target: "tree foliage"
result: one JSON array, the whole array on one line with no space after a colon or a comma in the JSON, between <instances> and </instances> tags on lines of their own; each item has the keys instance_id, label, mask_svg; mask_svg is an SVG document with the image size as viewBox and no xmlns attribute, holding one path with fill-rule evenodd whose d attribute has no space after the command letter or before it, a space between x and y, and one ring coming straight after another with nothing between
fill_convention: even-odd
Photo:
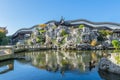
<instances>
[{"instance_id":1,"label":"tree foliage","mask_svg":"<svg viewBox=\"0 0 120 80\"><path fill-rule=\"evenodd\" d=\"M79 24L79 29L83 29L85 27L82 23L80 26Z\"/></svg>"},{"instance_id":2,"label":"tree foliage","mask_svg":"<svg viewBox=\"0 0 120 80\"><path fill-rule=\"evenodd\" d=\"M0 30L0 46L4 37L5 38L6 37L6 33L5 32L1 32Z\"/></svg>"},{"instance_id":3,"label":"tree foliage","mask_svg":"<svg viewBox=\"0 0 120 80\"><path fill-rule=\"evenodd\" d=\"M9 41L9 38L7 37L6 37L2 38L1 46L2 45L8 45Z\"/></svg>"},{"instance_id":4,"label":"tree foliage","mask_svg":"<svg viewBox=\"0 0 120 80\"><path fill-rule=\"evenodd\" d=\"M48 25L45 24L41 24L39 26L42 28L44 28Z\"/></svg>"},{"instance_id":5,"label":"tree foliage","mask_svg":"<svg viewBox=\"0 0 120 80\"><path fill-rule=\"evenodd\" d=\"M120 42L117 40L112 40L112 44L115 49L116 49L120 48Z\"/></svg>"},{"instance_id":6,"label":"tree foliage","mask_svg":"<svg viewBox=\"0 0 120 80\"><path fill-rule=\"evenodd\" d=\"M39 32L42 33L46 32L46 30L40 29Z\"/></svg>"},{"instance_id":7,"label":"tree foliage","mask_svg":"<svg viewBox=\"0 0 120 80\"><path fill-rule=\"evenodd\" d=\"M115 55L115 59L118 65L119 63L120 65L120 55L119 53L116 57Z\"/></svg>"},{"instance_id":8,"label":"tree foliage","mask_svg":"<svg viewBox=\"0 0 120 80\"><path fill-rule=\"evenodd\" d=\"M96 46L97 42L95 39L93 41L92 39L91 46Z\"/></svg>"},{"instance_id":9,"label":"tree foliage","mask_svg":"<svg viewBox=\"0 0 120 80\"><path fill-rule=\"evenodd\" d=\"M67 35L67 32L64 30L61 31L61 36L63 36Z\"/></svg>"},{"instance_id":10,"label":"tree foliage","mask_svg":"<svg viewBox=\"0 0 120 80\"><path fill-rule=\"evenodd\" d=\"M99 30L100 35L105 36L113 34L112 33L112 31L108 30Z\"/></svg>"}]
</instances>

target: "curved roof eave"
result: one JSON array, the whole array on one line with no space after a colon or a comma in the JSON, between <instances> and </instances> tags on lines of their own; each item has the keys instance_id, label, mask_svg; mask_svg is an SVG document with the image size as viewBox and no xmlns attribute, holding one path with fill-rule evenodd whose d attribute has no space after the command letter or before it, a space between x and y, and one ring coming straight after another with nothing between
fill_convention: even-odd
<instances>
[{"instance_id":1,"label":"curved roof eave","mask_svg":"<svg viewBox=\"0 0 120 80\"><path fill-rule=\"evenodd\" d=\"M108 27L106 25L110 26L110 27L107 28L111 28L111 25L113 27L117 28L115 27L119 28L118 27L120 28L120 24L111 22L92 22L85 19L78 19L76 20L69 20L64 22L69 22L71 24L77 24L81 22L81 24L84 23L84 24L87 23L87 25L94 25L94 27L101 26L103 26ZM36 26L33 26L29 28L23 28L16 31L13 35L14 35L18 32L22 30L30 30L36 27L37 26L39 25L34 25ZM46 24L59 22L55 20L51 20L45 23Z\"/></svg>"},{"instance_id":2,"label":"curved roof eave","mask_svg":"<svg viewBox=\"0 0 120 80\"><path fill-rule=\"evenodd\" d=\"M36 27L37 26L39 25L34 25L36 26L33 26L29 28L23 28L16 31L12 36L15 36L19 31L26 30L30 30Z\"/></svg>"},{"instance_id":3,"label":"curved roof eave","mask_svg":"<svg viewBox=\"0 0 120 80\"><path fill-rule=\"evenodd\" d=\"M120 28L120 24L111 22L93 22L83 19L79 19L77 20L70 20L68 21L72 24L85 24L90 25L94 27L102 27L100 26L104 27L102 26L114 29L119 28Z\"/></svg>"},{"instance_id":4,"label":"curved roof eave","mask_svg":"<svg viewBox=\"0 0 120 80\"><path fill-rule=\"evenodd\" d=\"M99 25L104 24L108 24L120 26L120 24L119 23L109 22L94 22L84 19L79 19L75 20L70 20L68 21L72 23L73 22L83 21L93 24Z\"/></svg>"}]
</instances>

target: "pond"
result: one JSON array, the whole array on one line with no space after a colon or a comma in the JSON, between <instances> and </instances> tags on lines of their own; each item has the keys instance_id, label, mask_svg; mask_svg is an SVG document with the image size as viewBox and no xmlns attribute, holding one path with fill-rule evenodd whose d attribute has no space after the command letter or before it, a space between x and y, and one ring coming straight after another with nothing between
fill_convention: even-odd
<instances>
[{"instance_id":1,"label":"pond","mask_svg":"<svg viewBox=\"0 0 120 80\"><path fill-rule=\"evenodd\" d=\"M68 52L62 51L55 51L49 50L51 51L42 51L18 53L15 55L15 59L13 60L4 61L0 62L0 80L118 80L116 79L120 80L120 79L119 75L115 75L115 74L108 73L101 71L99 71L98 67L98 63L100 59L104 55L108 53L112 53L114 51L66 51Z\"/></svg>"}]
</instances>

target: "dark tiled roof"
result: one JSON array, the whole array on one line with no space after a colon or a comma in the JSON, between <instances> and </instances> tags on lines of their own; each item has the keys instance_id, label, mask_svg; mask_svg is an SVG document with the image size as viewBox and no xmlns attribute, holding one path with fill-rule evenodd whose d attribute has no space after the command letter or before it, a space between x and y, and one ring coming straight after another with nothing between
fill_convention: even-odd
<instances>
[{"instance_id":1,"label":"dark tiled roof","mask_svg":"<svg viewBox=\"0 0 120 80\"><path fill-rule=\"evenodd\" d=\"M109 26L113 26L114 27L115 26L119 28L120 28L120 24L111 22L93 22L83 19L79 19L77 20L73 20L63 21L63 22L62 24L60 19L60 21L52 20L45 23L45 24L54 23L57 25L61 25L72 26L77 26L81 24L87 25L88 27L98 29L106 29L111 30L113 29ZM36 26L32 26L31 28L24 28L20 29L13 34L12 36L18 35L16 34L20 31L26 30L30 30L38 26L39 25L34 25ZM94 26L90 26L93 25L96 25ZM77 22L79 23L76 23ZM81 22L83 23L80 23ZM106 25L107 25L107 26L106 27ZM98 27L99 26L101 27ZM91 24L91 25L90 25L90 24Z\"/></svg>"},{"instance_id":2,"label":"dark tiled roof","mask_svg":"<svg viewBox=\"0 0 120 80\"><path fill-rule=\"evenodd\" d=\"M120 29L114 29L113 32L116 33L120 33Z\"/></svg>"}]
</instances>

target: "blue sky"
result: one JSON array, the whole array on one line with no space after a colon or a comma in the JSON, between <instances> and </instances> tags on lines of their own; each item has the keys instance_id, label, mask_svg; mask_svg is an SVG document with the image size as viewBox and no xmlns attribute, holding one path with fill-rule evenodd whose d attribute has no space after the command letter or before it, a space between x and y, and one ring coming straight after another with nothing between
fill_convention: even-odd
<instances>
[{"instance_id":1,"label":"blue sky","mask_svg":"<svg viewBox=\"0 0 120 80\"><path fill-rule=\"evenodd\" d=\"M0 0L0 26L7 26L8 32L9 32L8 35L11 35L19 29L22 28L26 27L27 28L32 26L38 24L44 23L50 20L60 20L60 19L62 15L65 19L66 20L83 19L85 19L96 22L113 22L120 23L120 0Z\"/></svg>"}]
</instances>

